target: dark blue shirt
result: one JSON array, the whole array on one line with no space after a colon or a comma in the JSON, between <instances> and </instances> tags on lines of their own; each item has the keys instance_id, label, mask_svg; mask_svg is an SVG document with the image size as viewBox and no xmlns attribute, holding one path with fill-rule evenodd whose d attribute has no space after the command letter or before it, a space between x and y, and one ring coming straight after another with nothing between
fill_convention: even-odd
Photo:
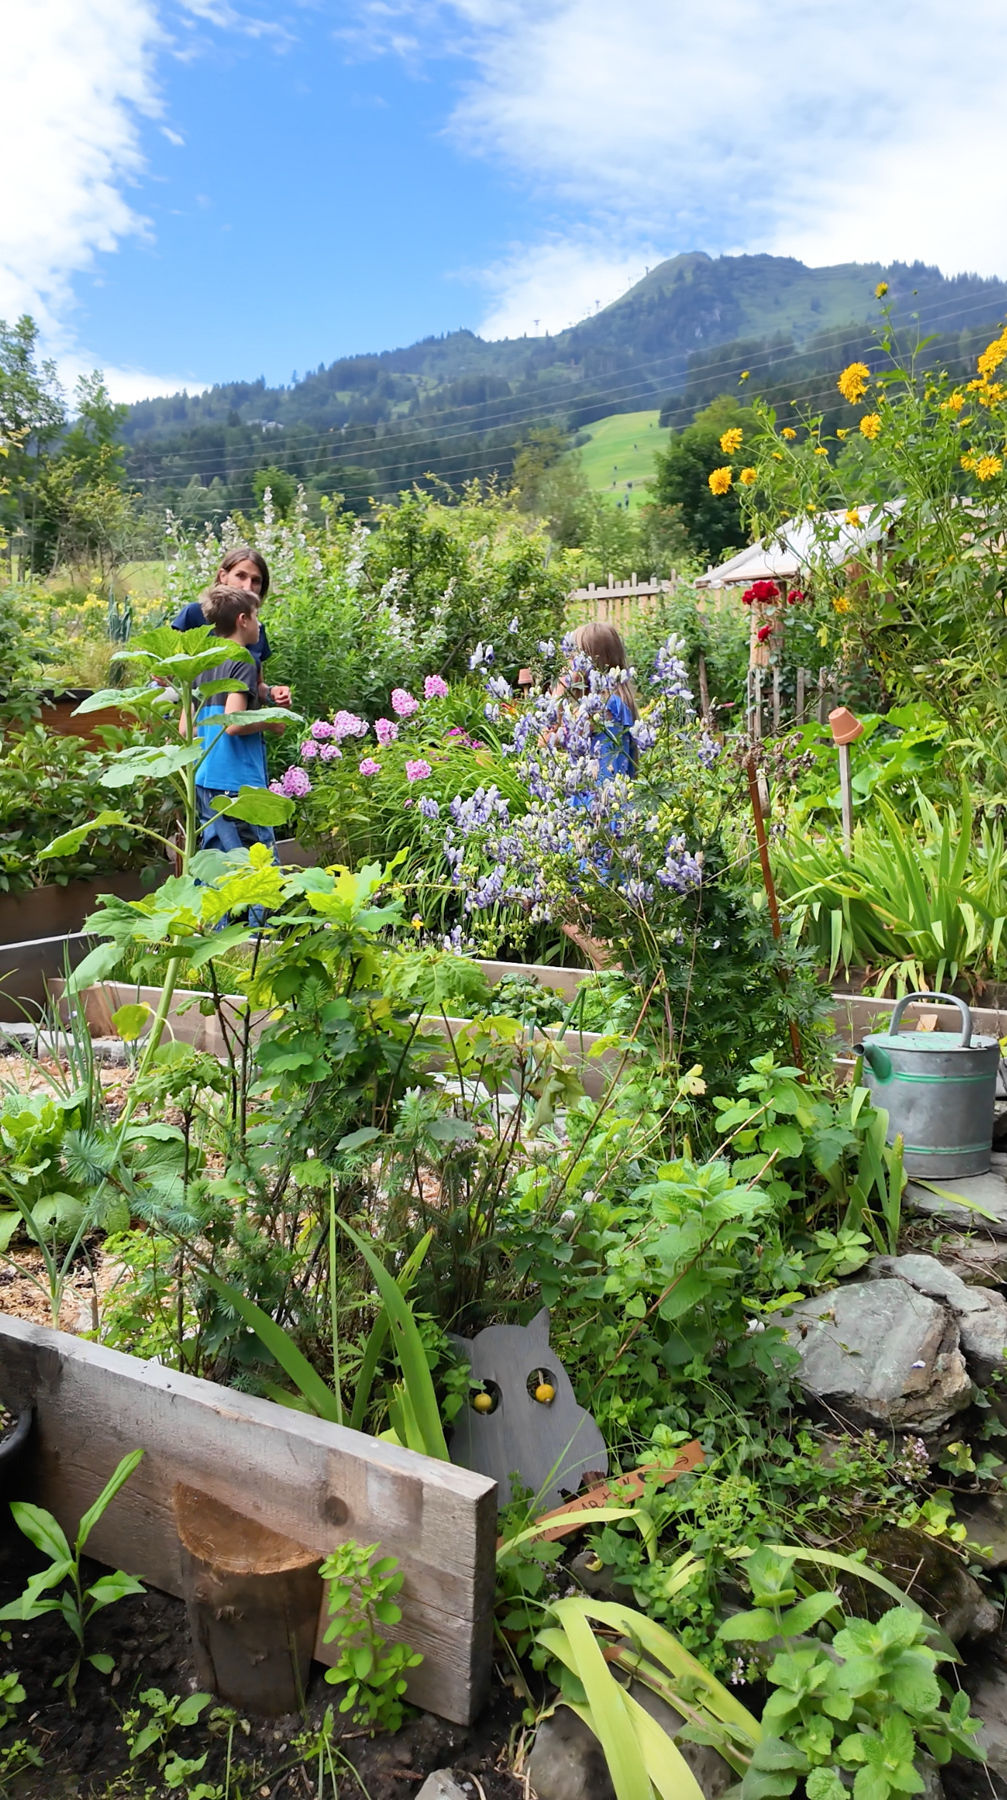
<instances>
[{"instance_id":1,"label":"dark blue shirt","mask_svg":"<svg viewBox=\"0 0 1007 1800\"><path fill-rule=\"evenodd\" d=\"M184 606L172 621L174 629L183 631L205 626L207 622L203 614L201 602L193 601ZM264 625L260 623L260 634L257 644L251 646L251 653L260 667L272 653Z\"/></svg>"}]
</instances>

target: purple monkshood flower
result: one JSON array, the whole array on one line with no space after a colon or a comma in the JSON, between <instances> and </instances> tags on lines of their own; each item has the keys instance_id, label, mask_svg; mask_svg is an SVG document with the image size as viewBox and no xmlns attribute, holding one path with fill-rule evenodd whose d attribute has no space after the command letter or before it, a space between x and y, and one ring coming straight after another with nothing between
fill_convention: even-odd
<instances>
[{"instance_id":1,"label":"purple monkshood flower","mask_svg":"<svg viewBox=\"0 0 1007 1800\"><path fill-rule=\"evenodd\" d=\"M320 741L328 740L336 736L335 728L329 721L320 719L313 722L310 727L310 732L313 739Z\"/></svg>"},{"instance_id":2,"label":"purple monkshood flower","mask_svg":"<svg viewBox=\"0 0 1007 1800\"><path fill-rule=\"evenodd\" d=\"M681 647L680 640L673 636L657 650L651 684L659 688L666 698L681 700L687 709L691 708L692 697L688 672L678 653Z\"/></svg>"},{"instance_id":3,"label":"purple monkshood flower","mask_svg":"<svg viewBox=\"0 0 1007 1800\"><path fill-rule=\"evenodd\" d=\"M515 614L508 623L507 630L509 634L516 634L520 627L520 618Z\"/></svg>"},{"instance_id":4,"label":"purple monkshood flower","mask_svg":"<svg viewBox=\"0 0 1007 1800\"><path fill-rule=\"evenodd\" d=\"M295 798L303 798L312 791L312 786L306 770L297 765L293 765L285 771L280 784L280 790L286 797Z\"/></svg>"},{"instance_id":5,"label":"purple monkshood flower","mask_svg":"<svg viewBox=\"0 0 1007 1800\"><path fill-rule=\"evenodd\" d=\"M404 688L397 688L392 691L391 698L392 709L399 718L408 718L419 708L419 701Z\"/></svg>"},{"instance_id":6,"label":"purple monkshood flower","mask_svg":"<svg viewBox=\"0 0 1007 1800\"><path fill-rule=\"evenodd\" d=\"M348 737L363 737L369 728L366 720L341 708L336 714L329 735L340 741Z\"/></svg>"},{"instance_id":7,"label":"purple monkshood flower","mask_svg":"<svg viewBox=\"0 0 1007 1800\"><path fill-rule=\"evenodd\" d=\"M492 645L479 642L470 656L468 664L471 673L484 664L493 664L495 652Z\"/></svg>"},{"instance_id":8,"label":"purple monkshood flower","mask_svg":"<svg viewBox=\"0 0 1007 1800\"><path fill-rule=\"evenodd\" d=\"M381 770L381 764L371 757L364 757L359 764L359 774L365 777L370 777L378 775Z\"/></svg>"},{"instance_id":9,"label":"purple monkshood flower","mask_svg":"<svg viewBox=\"0 0 1007 1800\"><path fill-rule=\"evenodd\" d=\"M320 747L318 742L313 738L309 738L302 743L300 747L300 753L303 760L310 760L318 756ZM326 748L330 747L326 744Z\"/></svg>"},{"instance_id":10,"label":"purple monkshood flower","mask_svg":"<svg viewBox=\"0 0 1007 1800\"><path fill-rule=\"evenodd\" d=\"M330 762L341 758L342 752L336 743L326 743L321 746L320 755L322 760L326 762Z\"/></svg>"},{"instance_id":11,"label":"purple monkshood flower","mask_svg":"<svg viewBox=\"0 0 1007 1800\"><path fill-rule=\"evenodd\" d=\"M382 747L386 747L398 737L399 729L398 725L395 721L382 717L377 720L375 726L375 733L379 743Z\"/></svg>"},{"instance_id":12,"label":"purple monkshood flower","mask_svg":"<svg viewBox=\"0 0 1007 1800\"><path fill-rule=\"evenodd\" d=\"M424 759L413 759L406 762L405 769L407 780L412 782L428 778L432 774L431 765Z\"/></svg>"},{"instance_id":13,"label":"purple monkshood flower","mask_svg":"<svg viewBox=\"0 0 1007 1800\"><path fill-rule=\"evenodd\" d=\"M714 766L721 754L721 745L704 730L697 748L697 759L702 767L708 769Z\"/></svg>"},{"instance_id":14,"label":"purple monkshood flower","mask_svg":"<svg viewBox=\"0 0 1007 1800\"><path fill-rule=\"evenodd\" d=\"M440 809L436 800L428 796L423 796L418 803L418 808L421 814L428 819L434 820L439 817Z\"/></svg>"},{"instance_id":15,"label":"purple monkshood flower","mask_svg":"<svg viewBox=\"0 0 1007 1800\"><path fill-rule=\"evenodd\" d=\"M449 690L448 685L439 674L432 674L425 677L424 684L424 695L427 700L447 697Z\"/></svg>"}]
</instances>

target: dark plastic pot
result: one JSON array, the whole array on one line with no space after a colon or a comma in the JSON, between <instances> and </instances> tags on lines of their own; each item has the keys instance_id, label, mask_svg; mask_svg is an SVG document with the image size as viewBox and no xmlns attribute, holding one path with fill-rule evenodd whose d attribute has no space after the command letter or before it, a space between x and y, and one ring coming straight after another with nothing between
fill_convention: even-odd
<instances>
[{"instance_id":1,"label":"dark plastic pot","mask_svg":"<svg viewBox=\"0 0 1007 1800\"><path fill-rule=\"evenodd\" d=\"M26 1463L34 1418L33 1408L29 1407L20 1412L14 1424L0 1440L0 1500L15 1497L20 1475Z\"/></svg>"}]
</instances>

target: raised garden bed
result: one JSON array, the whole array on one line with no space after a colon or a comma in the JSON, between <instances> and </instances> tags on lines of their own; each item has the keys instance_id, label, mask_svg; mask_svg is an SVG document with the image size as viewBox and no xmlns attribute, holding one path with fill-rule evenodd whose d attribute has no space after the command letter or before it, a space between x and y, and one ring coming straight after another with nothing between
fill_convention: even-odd
<instances>
[{"instance_id":1,"label":"raised garden bed","mask_svg":"<svg viewBox=\"0 0 1007 1800\"><path fill-rule=\"evenodd\" d=\"M95 1526L87 1548L96 1559L178 1597L185 1592L180 1541L171 1504L175 1488L184 1484L323 1557L344 1540L379 1544L397 1558L404 1577L401 1626L388 1630L424 1655L408 1679L412 1701L462 1725L475 1718L489 1684L496 1514L496 1485L487 1478L265 1401L49 1329L0 1315L0 1387L10 1408L35 1407L32 1447L20 1495L48 1508L69 1533L127 1452L142 1447L144 1459L109 1511ZM321 1663L333 1660L320 1620L315 1655Z\"/></svg>"}]
</instances>

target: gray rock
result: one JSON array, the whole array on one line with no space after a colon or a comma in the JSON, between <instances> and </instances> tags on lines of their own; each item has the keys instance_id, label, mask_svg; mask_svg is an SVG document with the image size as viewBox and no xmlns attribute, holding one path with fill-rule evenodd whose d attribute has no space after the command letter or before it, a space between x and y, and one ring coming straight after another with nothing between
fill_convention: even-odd
<instances>
[{"instance_id":1,"label":"gray rock","mask_svg":"<svg viewBox=\"0 0 1007 1800\"><path fill-rule=\"evenodd\" d=\"M797 1380L809 1395L853 1424L925 1434L936 1432L970 1404L973 1390L961 1351L957 1324L948 1309L899 1279L856 1282L798 1303L782 1319L801 1360Z\"/></svg>"},{"instance_id":2,"label":"gray rock","mask_svg":"<svg viewBox=\"0 0 1007 1800\"><path fill-rule=\"evenodd\" d=\"M998 1238L987 1232L977 1231L968 1233L947 1232L940 1235L933 1249L941 1261L968 1284L996 1288L1007 1285L1007 1238Z\"/></svg>"},{"instance_id":3,"label":"gray rock","mask_svg":"<svg viewBox=\"0 0 1007 1800\"><path fill-rule=\"evenodd\" d=\"M706 1800L719 1800L735 1784L737 1777L720 1755L710 1746L693 1743L683 1740L677 1746L681 1755L693 1774ZM641 1683L633 1682L629 1688L634 1697L669 1736L674 1736L685 1723L684 1716Z\"/></svg>"},{"instance_id":4,"label":"gray rock","mask_svg":"<svg viewBox=\"0 0 1007 1800\"><path fill-rule=\"evenodd\" d=\"M994 1156L992 1170L985 1175L936 1181L931 1185L941 1191L935 1194L920 1182L909 1181L904 1192L903 1205L906 1211L942 1220L963 1231L980 1228L999 1238L1007 1238L1007 1186L1002 1167L1004 1159ZM961 1196L961 1204L952 1199L951 1195Z\"/></svg>"},{"instance_id":5,"label":"gray rock","mask_svg":"<svg viewBox=\"0 0 1007 1800\"><path fill-rule=\"evenodd\" d=\"M567 1706L560 1706L553 1715L538 1726L528 1765L529 1778L537 1800L610 1800L616 1800L603 1753L591 1730Z\"/></svg>"},{"instance_id":6,"label":"gray rock","mask_svg":"<svg viewBox=\"0 0 1007 1800\"><path fill-rule=\"evenodd\" d=\"M945 1791L937 1766L929 1756L921 1756L915 1764L916 1771L923 1778L924 1787L920 1800L945 1800Z\"/></svg>"},{"instance_id":7,"label":"gray rock","mask_svg":"<svg viewBox=\"0 0 1007 1800\"><path fill-rule=\"evenodd\" d=\"M1007 1569L1007 1493L999 1492L984 1496L973 1503L959 1504L956 1510L961 1521L966 1525L969 1540L981 1548L983 1565L992 1570Z\"/></svg>"},{"instance_id":8,"label":"gray rock","mask_svg":"<svg viewBox=\"0 0 1007 1800\"><path fill-rule=\"evenodd\" d=\"M972 1694L972 1714L983 1723L975 1742L984 1755L990 1771L1002 1779L1007 1780L1007 1672L997 1663L992 1663Z\"/></svg>"},{"instance_id":9,"label":"gray rock","mask_svg":"<svg viewBox=\"0 0 1007 1800\"><path fill-rule=\"evenodd\" d=\"M528 1766L530 1781L537 1800L615 1800L603 1752L590 1729L564 1705L538 1727ZM677 1746L707 1800L720 1800L738 1779L712 1747L682 1741ZM670 1737L684 1724L683 1716L640 1683L632 1683L632 1694Z\"/></svg>"},{"instance_id":10,"label":"gray rock","mask_svg":"<svg viewBox=\"0 0 1007 1800\"><path fill-rule=\"evenodd\" d=\"M418 1793L417 1800L476 1800L477 1790L470 1780L466 1785L463 1776L460 1780L453 1769L444 1769L432 1772L424 1782Z\"/></svg>"},{"instance_id":11,"label":"gray rock","mask_svg":"<svg viewBox=\"0 0 1007 1800\"><path fill-rule=\"evenodd\" d=\"M864 1539L872 1561L879 1563L884 1574L914 1598L934 1618L954 1643L991 1638L1000 1627L1000 1611L952 1548L915 1527L886 1526ZM850 1580L855 1611L869 1617L876 1617L889 1604L868 1584Z\"/></svg>"},{"instance_id":12,"label":"gray rock","mask_svg":"<svg viewBox=\"0 0 1007 1800\"><path fill-rule=\"evenodd\" d=\"M1007 1301L1000 1293L970 1286L935 1257L921 1253L892 1257L875 1257L869 1267L869 1273L896 1278L906 1282L918 1292L947 1304L957 1319L961 1349L969 1372L979 1385L987 1385L995 1371L1004 1369L1007 1349Z\"/></svg>"}]
</instances>

